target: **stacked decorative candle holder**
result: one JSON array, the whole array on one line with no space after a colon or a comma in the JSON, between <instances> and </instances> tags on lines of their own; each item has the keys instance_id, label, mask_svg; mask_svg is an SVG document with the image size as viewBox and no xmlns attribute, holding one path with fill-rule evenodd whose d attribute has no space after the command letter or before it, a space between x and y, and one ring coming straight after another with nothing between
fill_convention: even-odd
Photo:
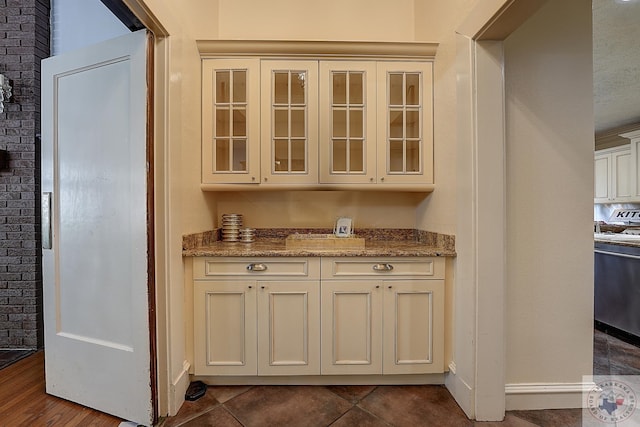
<instances>
[{"instance_id":1,"label":"stacked decorative candle holder","mask_svg":"<svg viewBox=\"0 0 640 427\"><path fill-rule=\"evenodd\" d=\"M243 223L242 214L222 214L222 240L225 242L236 242L240 241L241 234L240 233Z\"/></svg>"},{"instance_id":2,"label":"stacked decorative candle holder","mask_svg":"<svg viewBox=\"0 0 640 427\"><path fill-rule=\"evenodd\" d=\"M251 243L255 241L255 229L251 228L244 228L240 229L240 242L247 243Z\"/></svg>"}]
</instances>

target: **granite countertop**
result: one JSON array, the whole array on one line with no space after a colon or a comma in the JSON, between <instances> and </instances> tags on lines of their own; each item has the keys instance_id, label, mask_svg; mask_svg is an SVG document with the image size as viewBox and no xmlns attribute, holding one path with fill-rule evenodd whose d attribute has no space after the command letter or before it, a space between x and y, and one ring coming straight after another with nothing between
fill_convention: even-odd
<instances>
[{"instance_id":1,"label":"granite countertop","mask_svg":"<svg viewBox=\"0 0 640 427\"><path fill-rule=\"evenodd\" d=\"M263 257L280 256L396 256L436 256L455 257L455 237L453 236L413 229L369 229L357 230L356 237L365 237L365 247L356 249L345 249L341 248L327 249L287 248L285 242L286 236L297 233L331 234L331 230L319 229L257 229L255 243L229 242L219 241L220 230L216 230L183 236L183 256L259 256Z\"/></svg>"},{"instance_id":2,"label":"granite countertop","mask_svg":"<svg viewBox=\"0 0 640 427\"><path fill-rule=\"evenodd\" d=\"M640 240L628 241L630 240L614 240L603 238L598 238L596 235L594 238L594 242L597 243L602 243L620 246L633 247L640 247Z\"/></svg>"}]
</instances>

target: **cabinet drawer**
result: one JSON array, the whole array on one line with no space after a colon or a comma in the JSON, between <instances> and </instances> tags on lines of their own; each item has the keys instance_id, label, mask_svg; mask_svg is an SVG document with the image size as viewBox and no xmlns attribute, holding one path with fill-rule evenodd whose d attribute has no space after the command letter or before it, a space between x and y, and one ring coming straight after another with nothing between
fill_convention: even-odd
<instances>
[{"instance_id":1,"label":"cabinet drawer","mask_svg":"<svg viewBox=\"0 0 640 427\"><path fill-rule=\"evenodd\" d=\"M316 258L307 258L285 257L274 258L242 257L195 257L193 267L194 279L210 279L214 277L230 276L235 277L273 277L275 276L284 277L316 279L320 277L320 260Z\"/></svg>"},{"instance_id":2,"label":"cabinet drawer","mask_svg":"<svg viewBox=\"0 0 640 427\"><path fill-rule=\"evenodd\" d=\"M445 266L444 264L445 260L441 258L419 257L364 258L334 257L336 258L322 258L322 276L324 279L331 278L339 278L359 276L366 276L387 277L391 276L403 277L410 276L414 277L438 279L444 278Z\"/></svg>"}]
</instances>

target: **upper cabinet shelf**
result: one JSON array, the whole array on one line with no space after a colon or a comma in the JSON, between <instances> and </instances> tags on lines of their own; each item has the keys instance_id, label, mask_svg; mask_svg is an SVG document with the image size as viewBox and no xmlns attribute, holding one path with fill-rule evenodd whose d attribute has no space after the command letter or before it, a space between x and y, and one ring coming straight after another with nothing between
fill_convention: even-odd
<instances>
[{"instance_id":1,"label":"upper cabinet shelf","mask_svg":"<svg viewBox=\"0 0 640 427\"><path fill-rule=\"evenodd\" d=\"M412 191L433 192L433 57L436 49L434 44L286 42L213 42L198 42L202 58L202 190L284 190L339 189Z\"/></svg>"}]
</instances>

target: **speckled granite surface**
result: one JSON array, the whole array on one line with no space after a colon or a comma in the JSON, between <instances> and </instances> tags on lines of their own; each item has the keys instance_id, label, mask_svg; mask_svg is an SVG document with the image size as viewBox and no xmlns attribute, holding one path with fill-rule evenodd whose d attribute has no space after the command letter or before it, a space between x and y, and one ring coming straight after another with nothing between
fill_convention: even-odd
<instances>
[{"instance_id":1,"label":"speckled granite surface","mask_svg":"<svg viewBox=\"0 0 640 427\"><path fill-rule=\"evenodd\" d=\"M275 228L273 229L256 229L256 239L254 243L225 242L219 241L219 230L215 230L183 236L183 256L444 256L451 257L456 256L454 236L413 229L357 229L356 236L365 238L365 249L333 249L329 250L321 249L287 248L285 244L286 236L296 233L330 234L333 230L316 228L312 229L297 229Z\"/></svg>"},{"instance_id":2,"label":"speckled granite surface","mask_svg":"<svg viewBox=\"0 0 640 427\"><path fill-rule=\"evenodd\" d=\"M620 246L635 247L640 247L640 241L619 241L604 239L599 239L595 236L594 241L596 243L602 243Z\"/></svg>"}]
</instances>

